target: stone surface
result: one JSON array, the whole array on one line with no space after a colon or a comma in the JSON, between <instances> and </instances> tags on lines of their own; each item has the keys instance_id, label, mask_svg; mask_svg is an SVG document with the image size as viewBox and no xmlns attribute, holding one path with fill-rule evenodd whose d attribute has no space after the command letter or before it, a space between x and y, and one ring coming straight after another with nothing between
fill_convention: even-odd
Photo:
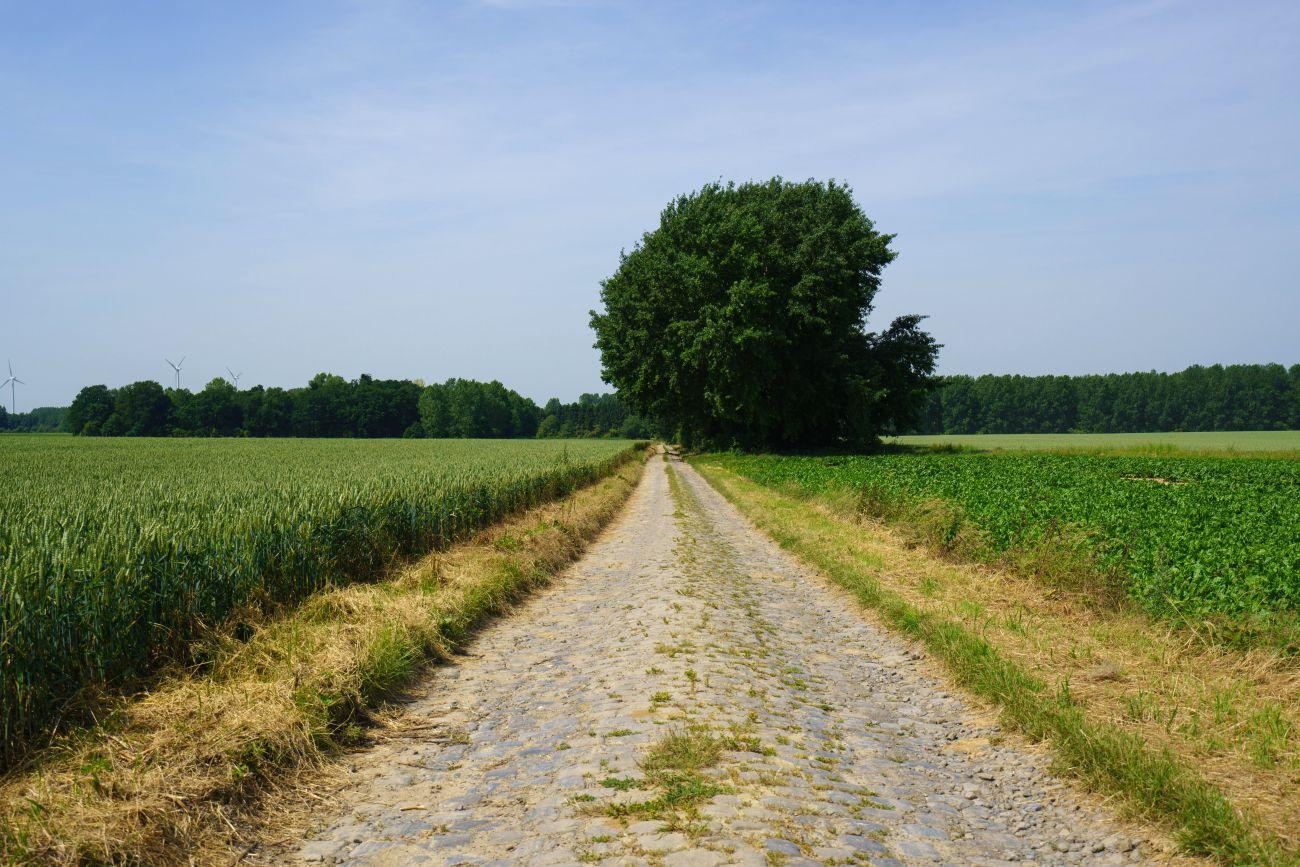
<instances>
[{"instance_id":1,"label":"stone surface","mask_svg":"<svg viewBox=\"0 0 1300 867\"><path fill-rule=\"evenodd\" d=\"M355 771L310 836L296 847L267 854L276 860L363 864L576 864L638 865L809 864L846 860L883 865L943 862L961 864L1127 862L1142 857L1143 847L1108 816L1082 803L1041 767L1038 757L997 742L995 729L975 721L959 697L924 673L921 653L866 621L844 594L830 588L755 530L688 466L656 456L620 519L554 584L481 633L467 654L434 671L407 708L412 734L382 743L355 758ZM660 793L646 783L638 762L663 732L701 725L726 741L722 760L708 772L720 792L675 822L636 814L634 807ZM673 498L668 474L675 474L681 498Z\"/></svg>"}]
</instances>

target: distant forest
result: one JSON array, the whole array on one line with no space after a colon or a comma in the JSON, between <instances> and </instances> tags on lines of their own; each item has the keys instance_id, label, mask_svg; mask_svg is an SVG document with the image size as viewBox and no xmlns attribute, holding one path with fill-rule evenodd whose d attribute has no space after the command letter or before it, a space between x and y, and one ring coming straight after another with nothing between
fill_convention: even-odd
<instances>
[{"instance_id":1,"label":"distant forest","mask_svg":"<svg viewBox=\"0 0 1300 867\"><path fill-rule=\"evenodd\" d=\"M144 381L113 389L100 385L83 388L70 408L44 407L13 415L0 408L0 430L37 432L62 431L94 436L411 437L648 437L653 429L612 394L585 394L571 404L552 399L543 407L498 383L456 379L428 386L408 380L380 380L364 375L354 381L322 373L301 389L255 388L237 391L226 379L214 379L200 392L164 388L155 381ZM1205 431L1300 429L1300 365L1193 366L1176 373L1147 372L1080 376L953 376L937 378L919 432L933 434Z\"/></svg>"},{"instance_id":2,"label":"distant forest","mask_svg":"<svg viewBox=\"0 0 1300 867\"><path fill-rule=\"evenodd\" d=\"M1214 431L1300 429L1300 366L1265 365L1193 366L1176 373L1145 372L1078 376L1045 376L995 375L941 377L929 400L921 432L931 434Z\"/></svg>"},{"instance_id":3,"label":"distant forest","mask_svg":"<svg viewBox=\"0 0 1300 867\"><path fill-rule=\"evenodd\" d=\"M410 437L616 437L639 438L650 436L646 424L627 410L615 395L583 394L575 404L552 399L544 408L495 381L486 383L459 378L428 386L410 380L381 380L365 375L353 380L321 372L302 388L287 389L256 387L239 391L224 378L213 379L200 391L166 389L151 379L113 389L100 384L84 388L63 414L59 429L86 436Z\"/></svg>"},{"instance_id":4,"label":"distant forest","mask_svg":"<svg viewBox=\"0 0 1300 867\"><path fill-rule=\"evenodd\" d=\"M68 409L67 407L39 407L25 413L9 413L6 408L0 405L0 431L7 431L45 433L65 430L64 424Z\"/></svg>"}]
</instances>

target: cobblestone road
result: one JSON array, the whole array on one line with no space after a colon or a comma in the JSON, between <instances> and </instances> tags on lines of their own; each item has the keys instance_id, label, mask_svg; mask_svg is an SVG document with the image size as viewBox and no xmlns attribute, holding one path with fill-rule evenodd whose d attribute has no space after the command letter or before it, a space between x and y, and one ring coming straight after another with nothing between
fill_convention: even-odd
<instances>
[{"instance_id":1,"label":"cobblestone road","mask_svg":"<svg viewBox=\"0 0 1300 867\"><path fill-rule=\"evenodd\" d=\"M976 720L962 701L925 673L918 653L864 620L855 607L764 538L686 465L655 457L621 519L553 586L483 633L467 655L433 673L408 711L423 727L358 756L350 783L300 846L276 856L286 860L372 864L660 864L667 865L861 863L1129 863L1150 854L1149 846L1076 797L1042 769L1040 757L999 742L997 730ZM663 794L652 789L640 761L666 732L707 731L727 744L716 765L702 772L711 785L690 809L656 813L644 805Z\"/></svg>"}]
</instances>

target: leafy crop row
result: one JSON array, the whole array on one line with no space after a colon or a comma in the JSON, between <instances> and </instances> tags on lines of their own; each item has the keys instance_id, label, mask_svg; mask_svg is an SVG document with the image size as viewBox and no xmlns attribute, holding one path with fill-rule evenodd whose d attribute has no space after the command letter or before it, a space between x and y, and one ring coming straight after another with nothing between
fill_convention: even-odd
<instances>
[{"instance_id":1,"label":"leafy crop row","mask_svg":"<svg viewBox=\"0 0 1300 867\"><path fill-rule=\"evenodd\" d=\"M1047 454L922 453L824 457L718 456L727 467L765 485L794 486L815 494L836 487L942 500L957 506L996 551L1032 545L1065 527L1077 529L1102 566L1123 575L1128 593L1156 612L1186 615L1279 613L1300 609L1300 461L1189 457L1159 458Z\"/></svg>"},{"instance_id":2,"label":"leafy crop row","mask_svg":"<svg viewBox=\"0 0 1300 867\"><path fill-rule=\"evenodd\" d=\"M94 440L14 437L0 450L0 669L0 762L11 760L30 739L47 731L70 701L89 686L124 684L170 660L182 659L200 628L220 623L240 606L294 601L326 585L374 577L397 559L440 547L514 511L563 494L612 470L629 452L627 441Z\"/></svg>"}]
</instances>

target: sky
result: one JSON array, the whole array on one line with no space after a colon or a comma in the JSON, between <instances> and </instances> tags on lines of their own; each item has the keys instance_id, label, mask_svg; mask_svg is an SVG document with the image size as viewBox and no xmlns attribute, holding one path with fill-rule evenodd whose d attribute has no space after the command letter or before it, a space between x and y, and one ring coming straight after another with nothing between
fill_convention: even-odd
<instances>
[{"instance_id":1,"label":"sky","mask_svg":"<svg viewBox=\"0 0 1300 867\"><path fill-rule=\"evenodd\" d=\"M1300 361L1300 3L1288 2L645 2L641 0L459 0L455 2L0 2L0 352L22 380L17 409L67 404L84 384L173 379L163 357L185 357L182 385L196 389L231 366L250 384L300 386L317 371L420 379L495 378L539 401L603 389L587 311L598 305L600 285L673 197L716 180L833 178L850 183L861 206L898 250L867 326L878 330L899 313L927 313L944 373L1079 373L1181 368L1193 364Z\"/></svg>"}]
</instances>

